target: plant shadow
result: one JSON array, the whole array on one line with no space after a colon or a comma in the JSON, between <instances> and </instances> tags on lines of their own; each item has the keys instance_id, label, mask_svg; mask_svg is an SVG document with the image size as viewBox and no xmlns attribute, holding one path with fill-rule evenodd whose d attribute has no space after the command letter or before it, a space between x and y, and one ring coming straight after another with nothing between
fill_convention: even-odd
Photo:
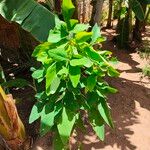
<instances>
[{"instance_id":1,"label":"plant shadow","mask_svg":"<svg viewBox=\"0 0 150 150\"><path fill-rule=\"evenodd\" d=\"M110 85L118 89L118 93L113 95L109 95L108 98L108 102L111 108L112 116L112 117L114 121L115 129L110 129L107 125L106 127L106 131L105 138L104 142L100 141L97 137L92 129L89 125L86 126L87 130L86 133L85 133L78 129L71 139L71 150L75 150L79 148L84 150L99 149L104 149L108 150L115 149L125 150L128 149L133 150L137 149L137 145L134 144L130 137L135 135L134 131L132 127L139 124L140 125L142 124L138 118L140 114L138 113L140 113L136 108L137 102L140 106L140 107L150 111L150 100L149 102L150 94L150 88L146 88L149 84L148 82L143 82L138 78L140 77L139 73L141 70L139 66L141 62L137 61L138 57L137 59L132 58L139 55L135 55L135 52L133 52L125 50L118 50L114 44L110 41L109 41L103 44L103 49L113 50L112 51L114 56L118 58L120 63L119 64L119 72L125 74L125 76L121 76L118 78L114 78L112 79L108 78L106 79ZM109 40L111 39L107 36L113 36L111 35L106 35ZM145 88L144 84L147 85Z\"/></svg>"},{"instance_id":2,"label":"plant shadow","mask_svg":"<svg viewBox=\"0 0 150 150\"><path fill-rule=\"evenodd\" d=\"M90 126L88 124L86 133L80 134L83 132L80 130L78 130L76 135L74 135L71 149L74 150L78 149L78 147L80 144L82 149L91 150L92 148L95 149L103 149L105 148L112 149L115 147L118 149L124 150L128 149L132 150L136 149L136 145L133 144L129 137L134 135L134 130L133 132L130 128L131 126L136 124L140 124L138 117L139 113L136 109L136 104L135 99L140 105L140 106L148 110L150 110L150 102L148 98L149 97L150 89L144 87L134 83L131 81L121 78L117 78L112 80L109 79L109 83L113 86L120 90L117 94L109 96L108 101L110 105L113 119L114 120L115 128L113 129L108 128L110 127L106 127L105 141L104 142L100 141L94 133Z\"/></svg>"}]
</instances>

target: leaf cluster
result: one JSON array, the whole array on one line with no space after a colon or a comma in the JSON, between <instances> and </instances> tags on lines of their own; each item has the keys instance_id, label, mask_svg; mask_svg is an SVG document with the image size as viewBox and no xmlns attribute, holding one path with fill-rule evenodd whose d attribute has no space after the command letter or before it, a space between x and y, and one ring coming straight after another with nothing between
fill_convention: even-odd
<instances>
[{"instance_id":1,"label":"leaf cluster","mask_svg":"<svg viewBox=\"0 0 150 150\"><path fill-rule=\"evenodd\" d=\"M89 122L100 139L104 141L104 124L106 123L113 128L113 124L110 113L110 109L106 101L106 95L109 93L115 93L117 90L111 87L104 81L104 77L107 75L112 77L116 77L120 74L112 67L111 63L114 59L111 59L111 52L99 49L100 50L96 50L92 47L96 44L102 42L106 39L100 35L100 29L97 24L93 28L91 32L88 32L89 25L85 24L81 24L76 20L71 18L74 11L74 7L71 0L63 0L62 7L63 16L65 21L61 21L57 16L56 19L56 25L54 29L50 31L49 36L47 42L41 44L34 49L33 56L42 64L39 68L34 70L32 76L37 82L38 87L36 97L38 100L36 104L34 105L30 116L29 121L31 123L40 118L41 124L40 131L42 136L43 135L50 131L55 131L54 144L55 149L59 149L66 148L68 144L69 138L73 131L77 127L81 127L82 120L81 109L87 112L89 118Z\"/></svg>"}]
</instances>

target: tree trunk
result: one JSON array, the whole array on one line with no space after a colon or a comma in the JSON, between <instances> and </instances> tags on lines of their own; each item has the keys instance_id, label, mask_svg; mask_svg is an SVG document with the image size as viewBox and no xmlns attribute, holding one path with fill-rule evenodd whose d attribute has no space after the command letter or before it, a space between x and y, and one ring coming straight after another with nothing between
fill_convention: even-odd
<instances>
[{"instance_id":1,"label":"tree trunk","mask_svg":"<svg viewBox=\"0 0 150 150\"><path fill-rule=\"evenodd\" d=\"M104 1L105 0L92 0L92 5L93 7L92 14L90 22L91 27L92 25L93 27L96 22L99 26L100 26L102 15L102 9Z\"/></svg>"},{"instance_id":2,"label":"tree trunk","mask_svg":"<svg viewBox=\"0 0 150 150\"><path fill-rule=\"evenodd\" d=\"M61 6L62 0L56 0L54 2L55 10L59 15L61 12Z\"/></svg>"},{"instance_id":3,"label":"tree trunk","mask_svg":"<svg viewBox=\"0 0 150 150\"><path fill-rule=\"evenodd\" d=\"M107 22L106 28L110 28L111 26L111 22L113 9L113 0L109 0L109 10Z\"/></svg>"}]
</instances>

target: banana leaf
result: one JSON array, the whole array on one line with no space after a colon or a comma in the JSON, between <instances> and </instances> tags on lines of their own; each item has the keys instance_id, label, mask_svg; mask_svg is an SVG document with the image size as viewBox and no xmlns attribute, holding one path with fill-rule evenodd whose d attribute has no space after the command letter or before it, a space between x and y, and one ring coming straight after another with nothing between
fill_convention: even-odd
<instances>
[{"instance_id":1,"label":"banana leaf","mask_svg":"<svg viewBox=\"0 0 150 150\"><path fill-rule=\"evenodd\" d=\"M129 0L129 4L136 16L140 21L143 21L144 19L144 12L140 2L138 1L140 0Z\"/></svg>"},{"instance_id":2,"label":"banana leaf","mask_svg":"<svg viewBox=\"0 0 150 150\"><path fill-rule=\"evenodd\" d=\"M15 22L21 25L21 27L25 30L29 32L39 41L46 41L48 36L49 32L50 29L54 28L55 24L55 16L47 9L40 4L36 2L33 0L0 0L0 14L6 19L10 22Z\"/></svg>"}]
</instances>

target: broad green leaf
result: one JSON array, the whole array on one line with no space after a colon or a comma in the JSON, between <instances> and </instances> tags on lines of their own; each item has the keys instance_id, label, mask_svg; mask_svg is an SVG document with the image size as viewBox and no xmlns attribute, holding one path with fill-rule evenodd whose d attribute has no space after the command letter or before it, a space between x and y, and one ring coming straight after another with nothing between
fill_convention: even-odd
<instances>
[{"instance_id":1,"label":"broad green leaf","mask_svg":"<svg viewBox=\"0 0 150 150\"><path fill-rule=\"evenodd\" d=\"M106 62L106 60L97 52L92 48L89 47L85 47L86 54L87 54L89 58L98 62Z\"/></svg>"},{"instance_id":2,"label":"broad green leaf","mask_svg":"<svg viewBox=\"0 0 150 150\"><path fill-rule=\"evenodd\" d=\"M80 105L80 109L83 110L89 110L90 108L89 103L88 105L87 100L84 95L80 94L81 95L76 95L77 101L78 99L78 104Z\"/></svg>"},{"instance_id":3,"label":"broad green leaf","mask_svg":"<svg viewBox=\"0 0 150 150\"><path fill-rule=\"evenodd\" d=\"M60 20L58 15L56 13L55 15L55 28L53 29L57 28L55 29L60 30L61 28L61 23L64 22Z\"/></svg>"},{"instance_id":4,"label":"broad green leaf","mask_svg":"<svg viewBox=\"0 0 150 150\"><path fill-rule=\"evenodd\" d=\"M48 38L48 42L52 43L56 43L59 42L62 38L61 37L61 33L60 32L56 33L53 33L53 31L50 31Z\"/></svg>"},{"instance_id":5,"label":"broad green leaf","mask_svg":"<svg viewBox=\"0 0 150 150\"><path fill-rule=\"evenodd\" d=\"M78 32L75 36L76 42L79 43L85 42L91 38L92 34L92 32L88 32L84 31L82 32Z\"/></svg>"},{"instance_id":6,"label":"broad green leaf","mask_svg":"<svg viewBox=\"0 0 150 150\"><path fill-rule=\"evenodd\" d=\"M110 66L108 69L108 75L112 77L118 77L119 76L119 72L117 70Z\"/></svg>"},{"instance_id":7,"label":"broad green leaf","mask_svg":"<svg viewBox=\"0 0 150 150\"><path fill-rule=\"evenodd\" d=\"M71 134L73 127L73 126L75 122L75 115L70 111L65 108L63 108L62 116L62 120L61 123L60 123L57 125L60 136L61 139L64 145L67 145L69 140L69 138Z\"/></svg>"},{"instance_id":8,"label":"broad green leaf","mask_svg":"<svg viewBox=\"0 0 150 150\"><path fill-rule=\"evenodd\" d=\"M32 75L33 78L35 79L39 79L43 77L44 75L44 68L40 68L40 69L34 71Z\"/></svg>"},{"instance_id":9,"label":"broad green leaf","mask_svg":"<svg viewBox=\"0 0 150 150\"><path fill-rule=\"evenodd\" d=\"M53 14L48 10L44 7L33 0L0 0L0 14L6 19L11 22L12 21L16 22L20 24L22 28L31 33L37 40L42 41L46 41L48 36L49 30L55 27L55 18Z\"/></svg>"},{"instance_id":10,"label":"broad green leaf","mask_svg":"<svg viewBox=\"0 0 150 150\"><path fill-rule=\"evenodd\" d=\"M69 77L71 81L74 88L76 88L80 80L81 72L80 67L76 66L76 67L69 66Z\"/></svg>"},{"instance_id":11,"label":"broad green leaf","mask_svg":"<svg viewBox=\"0 0 150 150\"><path fill-rule=\"evenodd\" d=\"M32 56L37 58L38 61L42 62L42 64L43 64L47 63L48 59L50 62L50 58L48 58L48 52L50 49L54 49L55 48L57 44L53 43L45 42L45 43L38 45L35 49L32 55Z\"/></svg>"},{"instance_id":12,"label":"broad green leaf","mask_svg":"<svg viewBox=\"0 0 150 150\"><path fill-rule=\"evenodd\" d=\"M98 51L99 54L103 56L103 55L107 56L111 56L112 54L112 52L105 50L101 51Z\"/></svg>"},{"instance_id":13,"label":"broad green leaf","mask_svg":"<svg viewBox=\"0 0 150 150\"><path fill-rule=\"evenodd\" d=\"M101 43L106 41L106 37L100 36L102 37L97 38L96 43Z\"/></svg>"},{"instance_id":14,"label":"broad green leaf","mask_svg":"<svg viewBox=\"0 0 150 150\"><path fill-rule=\"evenodd\" d=\"M75 19L70 19L70 24L72 30L79 21Z\"/></svg>"},{"instance_id":15,"label":"broad green leaf","mask_svg":"<svg viewBox=\"0 0 150 150\"><path fill-rule=\"evenodd\" d=\"M50 94L54 94L57 90L60 84L60 79L56 76L53 80L50 87Z\"/></svg>"},{"instance_id":16,"label":"broad green leaf","mask_svg":"<svg viewBox=\"0 0 150 150\"><path fill-rule=\"evenodd\" d=\"M140 21L144 20L144 12L140 3L138 0L129 0L131 7L136 16Z\"/></svg>"},{"instance_id":17,"label":"broad green leaf","mask_svg":"<svg viewBox=\"0 0 150 150\"><path fill-rule=\"evenodd\" d=\"M104 141L105 135L105 129L104 124L100 126L93 126L93 128L97 135L100 139L100 140Z\"/></svg>"},{"instance_id":18,"label":"broad green leaf","mask_svg":"<svg viewBox=\"0 0 150 150\"><path fill-rule=\"evenodd\" d=\"M51 91L50 89L52 81L53 81L56 76L56 63L54 63L47 69L46 76L46 94L49 95Z\"/></svg>"},{"instance_id":19,"label":"broad green leaf","mask_svg":"<svg viewBox=\"0 0 150 150\"><path fill-rule=\"evenodd\" d=\"M77 24L71 32L76 33L87 30L90 26L88 25L90 24Z\"/></svg>"},{"instance_id":20,"label":"broad green leaf","mask_svg":"<svg viewBox=\"0 0 150 150\"><path fill-rule=\"evenodd\" d=\"M85 57L84 57L80 59L73 59L70 61L70 65L73 66L83 66L88 67L88 68L92 66L93 64L91 60Z\"/></svg>"},{"instance_id":21,"label":"broad green leaf","mask_svg":"<svg viewBox=\"0 0 150 150\"><path fill-rule=\"evenodd\" d=\"M43 112L42 110L41 117L41 123L40 130L40 134L43 136L50 131L52 127L54 124L54 120L55 114L54 116L54 111L47 113L45 112L45 108Z\"/></svg>"},{"instance_id":22,"label":"broad green leaf","mask_svg":"<svg viewBox=\"0 0 150 150\"><path fill-rule=\"evenodd\" d=\"M61 22L61 27L60 32L62 40L63 39L67 38L67 37L69 34L67 27L67 25L64 21L62 24ZM67 40L66 39L66 41L67 41Z\"/></svg>"},{"instance_id":23,"label":"broad green leaf","mask_svg":"<svg viewBox=\"0 0 150 150\"><path fill-rule=\"evenodd\" d=\"M90 107L95 107L96 108L99 102L99 96L96 92L92 91L93 92L88 92L87 95L87 102Z\"/></svg>"},{"instance_id":24,"label":"broad green leaf","mask_svg":"<svg viewBox=\"0 0 150 150\"><path fill-rule=\"evenodd\" d=\"M125 17L127 13L127 7L125 6L121 8L117 13L118 16L120 16L120 19L126 18Z\"/></svg>"},{"instance_id":25,"label":"broad green leaf","mask_svg":"<svg viewBox=\"0 0 150 150\"><path fill-rule=\"evenodd\" d=\"M44 51L40 53L39 54L37 58L37 61L41 62L44 66L45 63L47 63L47 61L51 59L48 58L48 55L46 51Z\"/></svg>"},{"instance_id":26,"label":"broad green leaf","mask_svg":"<svg viewBox=\"0 0 150 150\"><path fill-rule=\"evenodd\" d=\"M93 75L92 75L88 77L87 80L87 88L90 92L93 91L93 90L95 86L97 81L95 76Z\"/></svg>"},{"instance_id":27,"label":"broad green leaf","mask_svg":"<svg viewBox=\"0 0 150 150\"><path fill-rule=\"evenodd\" d=\"M41 91L43 92L37 92L35 96L36 99L39 100L44 100L48 97L47 96L45 92L46 91Z\"/></svg>"},{"instance_id":28,"label":"broad green leaf","mask_svg":"<svg viewBox=\"0 0 150 150\"><path fill-rule=\"evenodd\" d=\"M96 23L93 28L92 31L92 38L91 36L92 40L91 42L92 44L96 42L99 37L101 36L100 29L100 27L96 24L98 23Z\"/></svg>"},{"instance_id":29,"label":"broad green leaf","mask_svg":"<svg viewBox=\"0 0 150 150\"><path fill-rule=\"evenodd\" d=\"M68 90L70 91L75 95L79 95L81 91L80 90L79 88L74 88L70 80L68 83L67 81L67 85L66 85ZM73 98L75 99L74 96Z\"/></svg>"},{"instance_id":30,"label":"broad green leaf","mask_svg":"<svg viewBox=\"0 0 150 150\"><path fill-rule=\"evenodd\" d=\"M56 102L54 111L55 115L55 123L57 123L58 124L62 115L63 105L61 101L57 101L59 102ZM63 99L63 96L62 97Z\"/></svg>"},{"instance_id":31,"label":"broad green leaf","mask_svg":"<svg viewBox=\"0 0 150 150\"><path fill-rule=\"evenodd\" d=\"M70 22L69 21L71 18L75 9L75 8L71 0L63 0L62 3L62 12L64 19L67 23L68 25L68 22L70 27Z\"/></svg>"},{"instance_id":32,"label":"broad green leaf","mask_svg":"<svg viewBox=\"0 0 150 150\"><path fill-rule=\"evenodd\" d=\"M114 127L110 113L109 107L104 99L101 99L101 103L98 105L98 109L100 114L105 121L109 126L113 128Z\"/></svg>"},{"instance_id":33,"label":"broad green leaf","mask_svg":"<svg viewBox=\"0 0 150 150\"><path fill-rule=\"evenodd\" d=\"M104 141L104 134L105 136L104 131L105 133L104 128L104 123L103 119L99 113L97 109L91 108L90 112L89 113L89 119L94 131L95 131L98 137L103 141Z\"/></svg>"},{"instance_id":34,"label":"broad green leaf","mask_svg":"<svg viewBox=\"0 0 150 150\"><path fill-rule=\"evenodd\" d=\"M43 104L38 102L33 106L33 107L30 114L29 121L30 125L32 123L40 117L43 109Z\"/></svg>"},{"instance_id":35,"label":"broad green leaf","mask_svg":"<svg viewBox=\"0 0 150 150\"><path fill-rule=\"evenodd\" d=\"M42 53L46 53L50 48L52 44L48 42L44 42L46 43L43 43L37 46L34 50L32 54L33 57L37 57Z\"/></svg>"},{"instance_id":36,"label":"broad green leaf","mask_svg":"<svg viewBox=\"0 0 150 150\"><path fill-rule=\"evenodd\" d=\"M113 88L109 86L104 86L102 89L106 91L106 93L113 93L113 94L117 92L117 89Z\"/></svg>"},{"instance_id":37,"label":"broad green leaf","mask_svg":"<svg viewBox=\"0 0 150 150\"><path fill-rule=\"evenodd\" d=\"M61 70L56 74L61 76L62 75L66 75L67 77L68 73L68 69L67 68L63 66Z\"/></svg>"},{"instance_id":38,"label":"broad green leaf","mask_svg":"<svg viewBox=\"0 0 150 150\"><path fill-rule=\"evenodd\" d=\"M109 61L109 63L113 65L117 65L119 62L116 57L112 57Z\"/></svg>"},{"instance_id":39,"label":"broad green leaf","mask_svg":"<svg viewBox=\"0 0 150 150\"><path fill-rule=\"evenodd\" d=\"M57 47L57 49L52 49L48 51L49 56L53 59L57 61L66 61L67 59L67 53L64 49L64 47Z\"/></svg>"},{"instance_id":40,"label":"broad green leaf","mask_svg":"<svg viewBox=\"0 0 150 150\"><path fill-rule=\"evenodd\" d=\"M96 91L99 97L104 98L106 97L104 96L101 90L101 87L99 92L98 90Z\"/></svg>"}]
</instances>

